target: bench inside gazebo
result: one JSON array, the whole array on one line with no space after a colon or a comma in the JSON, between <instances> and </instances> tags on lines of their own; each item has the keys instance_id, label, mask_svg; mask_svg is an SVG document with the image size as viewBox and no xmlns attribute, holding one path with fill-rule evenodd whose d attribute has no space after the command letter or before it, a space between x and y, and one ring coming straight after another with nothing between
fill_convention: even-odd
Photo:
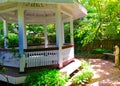
<instances>
[{"instance_id":1,"label":"bench inside gazebo","mask_svg":"<svg viewBox=\"0 0 120 86\"><path fill-rule=\"evenodd\" d=\"M0 20L3 21L4 25L4 48L1 48L0 51L0 60L3 64L5 66L19 68L19 72L24 72L26 68L40 67L43 66L55 65L60 68L61 68L65 65L69 64L72 61L74 61L74 49L73 30L73 20L77 19L81 17L84 17L87 13L86 9L76 0L0 0ZM44 32L45 44L41 46L31 46L31 47L27 45L26 31L25 26L27 24L42 24L44 27ZM18 24L18 27L19 47L14 49L14 52L12 48L8 48L7 43L8 42L7 39L8 33L9 27L8 29L7 23L14 23ZM47 27L45 27L49 24L55 24L56 30L56 44L54 45L49 45L48 42L47 31ZM64 32L64 23L66 22L70 22L70 35L71 33L70 39L70 43L65 43Z\"/></svg>"}]
</instances>

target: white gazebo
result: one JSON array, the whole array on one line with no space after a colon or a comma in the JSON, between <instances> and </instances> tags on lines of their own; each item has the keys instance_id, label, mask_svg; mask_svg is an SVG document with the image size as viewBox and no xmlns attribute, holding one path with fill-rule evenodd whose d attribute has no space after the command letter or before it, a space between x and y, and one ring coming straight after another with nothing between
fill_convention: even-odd
<instances>
[{"instance_id":1,"label":"white gazebo","mask_svg":"<svg viewBox=\"0 0 120 86\"><path fill-rule=\"evenodd\" d=\"M5 39L4 44L4 49L0 49L0 55L2 55L5 57L4 61L4 65L7 66L13 67L20 68L20 72L24 72L25 68L38 67L43 66L54 65L58 65L59 68L61 68L65 65L74 60L74 49L73 30L73 20L77 19L81 17L84 17L87 13L86 9L80 4L79 4L77 0L0 0L0 20L4 22L4 35ZM44 29L45 43L44 47L40 48L37 47L31 48L27 45L26 33L25 24L40 24L44 25ZM16 57L14 55L13 57L13 53L12 51L11 53L9 48L7 48L7 42L8 30L7 23L14 23L18 24L19 32L18 36L19 38L19 53L21 56L20 60L18 59L11 60L10 58ZM56 30L56 45L49 47L48 42L46 26L49 24L55 24ZM70 40L70 44L65 44L64 35L64 23L66 22L70 22L70 33L71 35ZM16 56L17 59L17 54Z\"/></svg>"}]
</instances>

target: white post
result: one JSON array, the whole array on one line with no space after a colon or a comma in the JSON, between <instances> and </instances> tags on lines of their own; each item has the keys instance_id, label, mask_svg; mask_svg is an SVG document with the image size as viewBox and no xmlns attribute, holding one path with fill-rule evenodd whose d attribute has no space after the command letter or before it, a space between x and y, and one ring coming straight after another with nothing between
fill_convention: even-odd
<instances>
[{"instance_id":1,"label":"white post","mask_svg":"<svg viewBox=\"0 0 120 86\"><path fill-rule=\"evenodd\" d=\"M8 40L8 30L7 21L5 20L3 20L4 26L4 47L5 49L8 48L8 44L7 46Z\"/></svg>"},{"instance_id":2,"label":"white post","mask_svg":"<svg viewBox=\"0 0 120 86\"><path fill-rule=\"evenodd\" d=\"M25 22L24 25L24 35L23 33L24 37L24 49L27 49L27 38L26 33Z\"/></svg>"},{"instance_id":3,"label":"white post","mask_svg":"<svg viewBox=\"0 0 120 86\"><path fill-rule=\"evenodd\" d=\"M62 68L63 67L63 63L62 50L62 33L61 35L62 31L62 26L61 21L62 23L61 11L61 7L58 5L56 12L56 46L59 48L58 53L59 64L59 68Z\"/></svg>"},{"instance_id":4,"label":"white post","mask_svg":"<svg viewBox=\"0 0 120 86\"><path fill-rule=\"evenodd\" d=\"M45 43L45 48L49 47L48 46L48 42L47 31L47 26L48 25L44 24L44 31Z\"/></svg>"},{"instance_id":5,"label":"white post","mask_svg":"<svg viewBox=\"0 0 120 86\"><path fill-rule=\"evenodd\" d=\"M62 22L62 43L65 44L65 40L64 33L64 22Z\"/></svg>"},{"instance_id":6,"label":"white post","mask_svg":"<svg viewBox=\"0 0 120 86\"><path fill-rule=\"evenodd\" d=\"M27 48L27 44L26 41L27 43L26 38L24 26L24 11L21 4L20 5L18 9L18 20L19 34L19 51L21 56L20 63L20 72L24 72L25 65L25 61L24 50L25 49Z\"/></svg>"},{"instance_id":7,"label":"white post","mask_svg":"<svg viewBox=\"0 0 120 86\"><path fill-rule=\"evenodd\" d=\"M70 17L70 41L73 46L74 44L74 38L73 35L74 37L73 30L73 19L74 18Z\"/></svg>"}]
</instances>

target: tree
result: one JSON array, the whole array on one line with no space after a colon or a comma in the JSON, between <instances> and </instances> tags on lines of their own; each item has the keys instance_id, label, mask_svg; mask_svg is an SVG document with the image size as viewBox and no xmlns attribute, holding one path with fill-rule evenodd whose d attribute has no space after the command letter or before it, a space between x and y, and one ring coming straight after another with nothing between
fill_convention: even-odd
<instances>
[{"instance_id":1,"label":"tree","mask_svg":"<svg viewBox=\"0 0 120 86\"><path fill-rule=\"evenodd\" d=\"M88 15L83 19L80 20L76 20L80 22L77 26L77 34L76 32L75 37L80 38L81 40L82 45L84 45L88 44L88 43L93 41L95 39L101 40L108 39L118 39L119 34L120 35L119 31L120 33L120 8L119 10L120 6L120 0L77 0L81 3L86 7L88 11Z\"/></svg>"}]
</instances>

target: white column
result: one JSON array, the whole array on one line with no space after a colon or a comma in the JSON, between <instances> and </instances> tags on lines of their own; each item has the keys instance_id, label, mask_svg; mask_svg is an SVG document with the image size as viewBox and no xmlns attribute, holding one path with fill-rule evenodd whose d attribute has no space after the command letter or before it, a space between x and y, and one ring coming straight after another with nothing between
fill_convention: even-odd
<instances>
[{"instance_id":1,"label":"white column","mask_svg":"<svg viewBox=\"0 0 120 86\"><path fill-rule=\"evenodd\" d=\"M20 7L19 6L18 13L18 20L19 34L19 48L22 54L22 50L24 49L27 49L27 42L26 31L24 21L24 10Z\"/></svg>"},{"instance_id":2,"label":"white column","mask_svg":"<svg viewBox=\"0 0 120 86\"><path fill-rule=\"evenodd\" d=\"M48 46L48 39L47 30L47 26L48 25L44 24L44 31L45 43L45 48L49 47Z\"/></svg>"},{"instance_id":3,"label":"white column","mask_svg":"<svg viewBox=\"0 0 120 86\"><path fill-rule=\"evenodd\" d=\"M25 32L24 23L24 11L21 5L20 5L18 9L18 20L19 34L19 51L21 56L20 63L20 72L24 72L25 65L25 61L24 50L25 49L27 48L27 44Z\"/></svg>"},{"instance_id":4,"label":"white column","mask_svg":"<svg viewBox=\"0 0 120 86\"><path fill-rule=\"evenodd\" d=\"M64 33L64 22L62 22L62 43L65 44L65 40Z\"/></svg>"},{"instance_id":5,"label":"white column","mask_svg":"<svg viewBox=\"0 0 120 86\"><path fill-rule=\"evenodd\" d=\"M73 19L74 18L70 17L70 41L71 45L74 45L74 37L73 28ZM74 46L73 47L73 48L71 52L74 59L75 56L74 55Z\"/></svg>"},{"instance_id":6,"label":"white column","mask_svg":"<svg viewBox=\"0 0 120 86\"><path fill-rule=\"evenodd\" d=\"M59 65L59 68L62 68L63 67L63 63L62 50L62 33L61 35L62 31L62 23L61 25L62 20L61 13L61 9L59 5L58 6L56 12L56 46L59 48L58 53L58 57L59 63L58 61Z\"/></svg>"},{"instance_id":7,"label":"white column","mask_svg":"<svg viewBox=\"0 0 120 86\"><path fill-rule=\"evenodd\" d=\"M23 33L24 37L24 49L27 49L27 38L26 31L27 31L25 27L25 23L24 26L24 35Z\"/></svg>"},{"instance_id":8,"label":"white column","mask_svg":"<svg viewBox=\"0 0 120 86\"><path fill-rule=\"evenodd\" d=\"M74 44L74 40L73 27L73 19L74 18L70 17L70 35L71 33L70 37L70 41L73 46Z\"/></svg>"},{"instance_id":9,"label":"white column","mask_svg":"<svg viewBox=\"0 0 120 86\"><path fill-rule=\"evenodd\" d=\"M4 26L4 47L5 49L8 48L8 44L7 46L8 40L8 28L7 21L5 20L3 20Z\"/></svg>"}]
</instances>

